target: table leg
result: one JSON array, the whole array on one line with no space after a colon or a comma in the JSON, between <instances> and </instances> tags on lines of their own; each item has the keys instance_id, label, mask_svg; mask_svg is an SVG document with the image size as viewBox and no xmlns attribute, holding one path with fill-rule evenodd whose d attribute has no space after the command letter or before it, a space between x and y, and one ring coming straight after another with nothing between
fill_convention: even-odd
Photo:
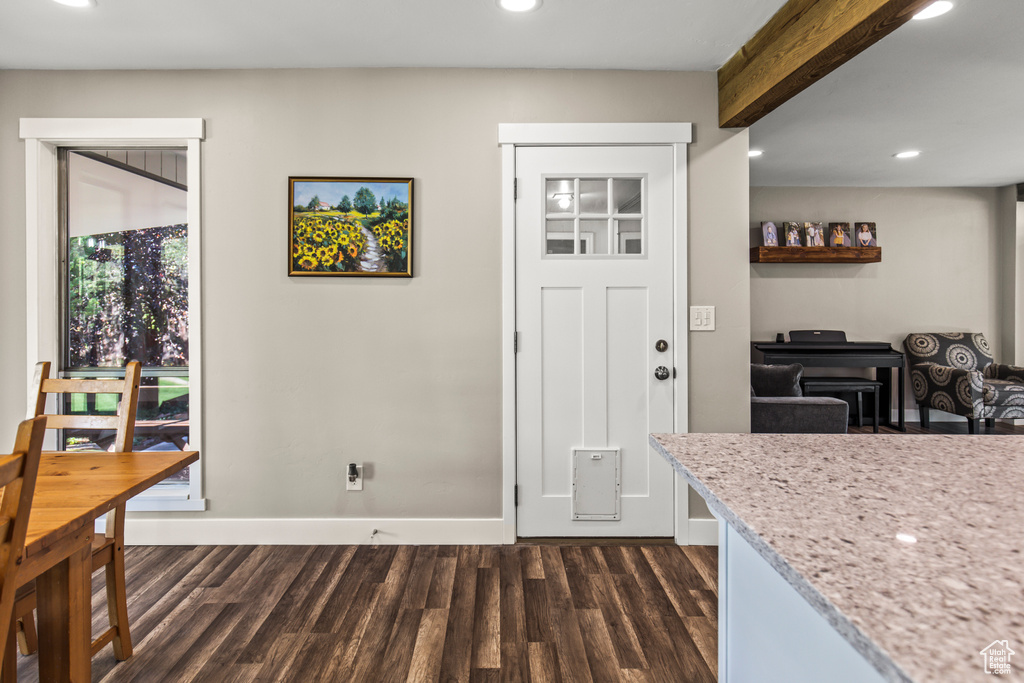
<instances>
[{"instance_id":1,"label":"table leg","mask_svg":"<svg viewBox=\"0 0 1024 683\"><path fill-rule=\"evenodd\" d=\"M906 432L905 419L905 367L901 366L894 369L898 374L898 427L900 431Z\"/></svg>"},{"instance_id":2,"label":"table leg","mask_svg":"<svg viewBox=\"0 0 1024 683\"><path fill-rule=\"evenodd\" d=\"M84 535L86 542L67 557L37 578L39 647L39 683L89 683L91 679L91 535Z\"/></svg>"},{"instance_id":3,"label":"table leg","mask_svg":"<svg viewBox=\"0 0 1024 683\"><path fill-rule=\"evenodd\" d=\"M881 383L881 388L878 401L882 424L889 427L894 427L891 416L892 375L890 367L875 367L875 379Z\"/></svg>"}]
</instances>

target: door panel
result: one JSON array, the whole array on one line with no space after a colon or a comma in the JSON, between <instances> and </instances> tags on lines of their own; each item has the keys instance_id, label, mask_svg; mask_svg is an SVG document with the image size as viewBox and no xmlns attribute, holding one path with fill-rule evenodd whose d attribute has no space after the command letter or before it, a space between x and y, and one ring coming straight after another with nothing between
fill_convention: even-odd
<instances>
[{"instance_id":1,"label":"door panel","mask_svg":"<svg viewBox=\"0 0 1024 683\"><path fill-rule=\"evenodd\" d=\"M517 481L519 488L517 527L519 536L670 536L674 533L672 468L647 445L648 433L673 431L672 379L655 380L655 367L672 367L673 292L673 150L669 147L517 148L516 169L519 191L516 206L516 310L519 350L517 357ZM573 449L617 449L620 457L620 520L581 520L572 518ZM655 342L661 338L669 342L668 351L656 351Z\"/></svg>"},{"instance_id":2,"label":"door panel","mask_svg":"<svg viewBox=\"0 0 1024 683\"><path fill-rule=\"evenodd\" d=\"M582 343L582 309L583 293L581 288L548 288L541 291L542 325L540 330L543 352L541 356L541 404L531 413L541 420L542 437L541 452L557 452L565 443L581 443L583 439L583 365L578 350ZM543 474L543 496L562 495L571 488L570 471L554 458L540 461Z\"/></svg>"}]
</instances>

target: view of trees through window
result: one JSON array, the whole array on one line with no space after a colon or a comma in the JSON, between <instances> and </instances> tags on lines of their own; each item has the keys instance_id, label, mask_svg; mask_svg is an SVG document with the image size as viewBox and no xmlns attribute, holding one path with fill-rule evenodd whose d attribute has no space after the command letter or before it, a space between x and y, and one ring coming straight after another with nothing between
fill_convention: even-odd
<instances>
[{"instance_id":1,"label":"view of trees through window","mask_svg":"<svg viewBox=\"0 0 1024 683\"><path fill-rule=\"evenodd\" d=\"M188 367L187 225L168 226L83 236L71 238L69 250L68 333L68 367L123 367L128 360L139 360L144 366Z\"/></svg>"}]
</instances>

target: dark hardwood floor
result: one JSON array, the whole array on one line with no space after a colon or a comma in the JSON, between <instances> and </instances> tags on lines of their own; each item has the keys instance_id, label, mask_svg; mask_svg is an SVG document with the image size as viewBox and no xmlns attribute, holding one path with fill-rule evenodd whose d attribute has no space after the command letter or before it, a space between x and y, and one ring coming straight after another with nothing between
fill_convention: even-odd
<instances>
[{"instance_id":1,"label":"dark hardwood floor","mask_svg":"<svg viewBox=\"0 0 1024 683\"><path fill-rule=\"evenodd\" d=\"M93 659L93 681L112 682L358 681L716 681L717 654L717 549L668 545L519 545L511 546L367 546L129 547L126 558L134 657L115 663L110 645ZM19 681L37 681L36 656L19 657ZM96 621L106 623L100 576L96 575L93 604Z\"/></svg>"},{"instance_id":2,"label":"dark hardwood floor","mask_svg":"<svg viewBox=\"0 0 1024 683\"><path fill-rule=\"evenodd\" d=\"M928 429L922 429L919 422L906 422L907 429L906 434L968 434L967 421L963 419L951 421L937 421L933 418L930 422ZM993 428L986 428L983 421L980 434L1024 435L1024 425L1016 426L1007 422L996 420ZM869 418L863 427L858 427L854 424L849 427L849 433L867 434L872 433L872 429ZM894 434L904 433L884 426L880 428L879 433Z\"/></svg>"},{"instance_id":3,"label":"dark hardwood floor","mask_svg":"<svg viewBox=\"0 0 1024 683\"><path fill-rule=\"evenodd\" d=\"M543 543L508 546L274 546L130 547L126 555L129 602L135 653L128 661L116 663L110 646L93 658L93 681L110 682L229 683L251 681L548 681L715 681L717 664L717 548L628 543L567 545L549 539ZM966 421L933 422L929 430L908 422L908 434L967 434ZM94 576L94 628L106 623L102 575ZM19 657L18 682L38 681L36 656ZM997 421L995 428L982 433L1024 434L1024 428ZM868 426L850 426L850 433L872 433Z\"/></svg>"}]
</instances>

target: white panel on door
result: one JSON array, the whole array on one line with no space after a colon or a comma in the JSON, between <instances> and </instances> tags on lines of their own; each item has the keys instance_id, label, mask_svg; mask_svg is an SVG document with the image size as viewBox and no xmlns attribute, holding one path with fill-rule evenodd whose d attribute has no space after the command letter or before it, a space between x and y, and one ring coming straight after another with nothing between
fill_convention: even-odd
<instances>
[{"instance_id":1,"label":"white panel on door","mask_svg":"<svg viewBox=\"0 0 1024 683\"><path fill-rule=\"evenodd\" d=\"M608 420L608 443L620 447L622 462L629 466L623 467L622 496L649 495L648 441L644 426L648 423L649 407L647 362L648 354L648 293L646 288L612 287L607 290L607 314Z\"/></svg>"},{"instance_id":2,"label":"white panel on door","mask_svg":"<svg viewBox=\"0 0 1024 683\"><path fill-rule=\"evenodd\" d=\"M581 288L544 288L541 293L541 318L543 327L541 331L542 383L541 409L542 431L541 451L542 477L541 496L571 496L571 449L583 444L583 377L582 356L579 351L583 342L583 292Z\"/></svg>"}]
</instances>

